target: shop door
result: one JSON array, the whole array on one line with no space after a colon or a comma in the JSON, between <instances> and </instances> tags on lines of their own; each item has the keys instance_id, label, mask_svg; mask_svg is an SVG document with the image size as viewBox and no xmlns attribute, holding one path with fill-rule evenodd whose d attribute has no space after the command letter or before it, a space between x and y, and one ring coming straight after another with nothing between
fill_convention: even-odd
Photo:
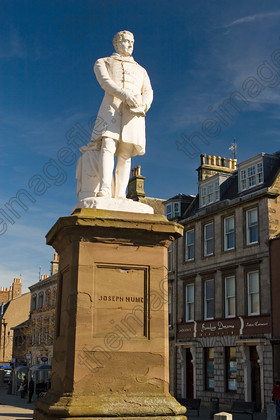
<instances>
[{"instance_id":1,"label":"shop door","mask_svg":"<svg viewBox=\"0 0 280 420\"><path fill-rule=\"evenodd\" d=\"M194 394L193 385L193 370L192 357L191 352L189 348L186 348L186 398L193 398Z\"/></svg>"},{"instance_id":2,"label":"shop door","mask_svg":"<svg viewBox=\"0 0 280 420\"><path fill-rule=\"evenodd\" d=\"M250 351L250 355L251 377L251 401L255 403L255 407L256 411L261 411L261 397L260 376L260 367L257 361L258 361L259 357L256 348L256 346L251 346L249 347Z\"/></svg>"}]
</instances>

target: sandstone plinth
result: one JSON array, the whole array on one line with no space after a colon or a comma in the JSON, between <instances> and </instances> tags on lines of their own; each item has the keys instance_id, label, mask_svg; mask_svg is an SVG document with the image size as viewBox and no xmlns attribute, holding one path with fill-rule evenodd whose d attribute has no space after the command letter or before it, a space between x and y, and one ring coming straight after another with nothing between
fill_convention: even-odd
<instances>
[{"instance_id":1,"label":"sandstone plinth","mask_svg":"<svg viewBox=\"0 0 280 420\"><path fill-rule=\"evenodd\" d=\"M169 393L168 343L167 248L172 241L182 235L182 226L176 223L168 222L165 216L107 211L92 209L80 209L70 216L60 218L47 235L47 243L53 246L60 255L59 282L57 302L56 334L54 348L52 386L46 397L36 403L37 408L34 413L34 420L67 419L78 420L122 418L131 419L145 418L184 419L185 410Z\"/></svg>"}]
</instances>

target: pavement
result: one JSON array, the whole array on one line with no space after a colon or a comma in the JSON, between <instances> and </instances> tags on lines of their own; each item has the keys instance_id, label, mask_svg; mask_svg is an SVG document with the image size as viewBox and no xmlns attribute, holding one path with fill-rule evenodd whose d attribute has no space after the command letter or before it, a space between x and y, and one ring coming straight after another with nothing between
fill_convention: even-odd
<instances>
[{"instance_id":1,"label":"pavement","mask_svg":"<svg viewBox=\"0 0 280 420\"><path fill-rule=\"evenodd\" d=\"M208 420L212 419L213 420L213 416L211 416L211 409L200 406L200 414L198 417L196 411L188 410L186 414L187 418L187 420ZM232 419L235 420L251 420L251 416L247 414L232 414ZM267 416L266 413L259 413L255 412L253 418L253 420L267 420ZM229 411L220 409L219 413L220 412L224 412L225 411L229 413L231 413ZM1 416L0 419L1 420Z\"/></svg>"},{"instance_id":2,"label":"pavement","mask_svg":"<svg viewBox=\"0 0 280 420\"><path fill-rule=\"evenodd\" d=\"M12 395L7 395L7 387L0 387L0 420L28 420L33 418L34 403L29 403L27 398L21 400L20 396Z\"/></svg>"},{"instance_id":3,"label":"pavement","mask_svg":"<svg viewBox=\"0 0 280 420\"><path fill-rule=\"evenodd\" d=\"M20 396L12 395L7 395L7 387L0 387L0 420L26 420L33 419L33 411L35 407L33 403L29 404L27 398L21 400ZM210 416L210 409L202 407L200 409L200 416L198 417L195 411L188 410L187 414L187 420L209 420L214 418ZM233 420L251 420L250 415L234 414L233 416ZM266 414L262 413L254 413L254 420L267 420Z\"/></svg>"}]
</instances>

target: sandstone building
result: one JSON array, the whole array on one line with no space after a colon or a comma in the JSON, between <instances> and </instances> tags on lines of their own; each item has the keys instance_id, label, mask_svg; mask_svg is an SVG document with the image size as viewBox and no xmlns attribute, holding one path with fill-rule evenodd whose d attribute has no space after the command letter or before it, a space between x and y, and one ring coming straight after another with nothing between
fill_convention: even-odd
<instances>
[{"instance_id":1,"label":"sandstone building","mask_svg":"<svg viewBox=\"0 0 280 420\"><path fill-rule=\"evenodd\" d=\"M279 287L279 240L270 243L280 232L280 152L272 154L262 153L236 165L236 160L202 155L198 175L198 193L196 197L176 196L164 202L168 219L177 219L184 227L184 237L176 241L169 253L169 278L170 346L171 358L170 362L173 391L178 398L201 398L205 401L210 401L212 397L218 397L225 408L231 405L232 400L255 401L257 410L262 411L271 400L271 391L274 381L280 379ZM272 271L270 267L272 245L274 250ZM188 201L188 208L183 209Z\"/></svg>"},{"instance_id":2,"label":"sandstone building","mask_svg":"<svg viewBox=\"0 0 280 420\"><path fill-rule=\"evenodd\" d=\"M25 336L27 337L28 341L27 351L29 356L28 361L29 366L40 364L42 364L42 358L45 358L48 365L52 365L54 335L55 329L55 318L56 296L58 276L58 271L59 261L58 254L55 254L52 263L51 276L42 276L40 281L29 287L31 295L30 308L30 315L28 323L24 330Z\"/></svg>"},{"instance_id":3,"label":"sandstone building","mask_svg":"<svg viewBox=\"0 0 280 420\"><path fill-rule=\"evenodd\" d=\"M16 297L21 295L22 286L20 278L14 278L14 282L13 283L8 290L8 288L3 288L3 286L0 290L0 304L8 301L15 298Z\"/></svg>"},{"instance_id":4,"label":"sandstone building","mask_svg":"<svg viewBox=\"0 0 280 420\"><path fill-rule=\"evenodd\" d=\"M25 293L12 299L5 303L0 306L1 311L0 324L0 361L4 364L9 364L12 360L13 341L14 327L28 319L30 307L30 293Z\"/></svg>"}]
</instances>

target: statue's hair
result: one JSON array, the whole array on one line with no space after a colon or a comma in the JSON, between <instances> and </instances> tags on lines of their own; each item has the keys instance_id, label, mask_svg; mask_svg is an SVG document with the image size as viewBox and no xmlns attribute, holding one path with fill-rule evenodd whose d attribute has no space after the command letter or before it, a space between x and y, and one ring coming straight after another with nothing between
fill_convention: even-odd
<instances>
[{"instance_id":1,"label":"statue's hair","mask_svg":"<svg viewBox=\"0 0 280 420\"><path fill-rule=\"evenodd\" d=\"M118 42L122 39L123 35L127 34L128 35L132 36L134 40L134 36L130 31L126 30L123 30L125 31L121 31L116 34L115 35L113 39L113 45L115 50L117 51Z\"/></svg>"}]
</instances>

